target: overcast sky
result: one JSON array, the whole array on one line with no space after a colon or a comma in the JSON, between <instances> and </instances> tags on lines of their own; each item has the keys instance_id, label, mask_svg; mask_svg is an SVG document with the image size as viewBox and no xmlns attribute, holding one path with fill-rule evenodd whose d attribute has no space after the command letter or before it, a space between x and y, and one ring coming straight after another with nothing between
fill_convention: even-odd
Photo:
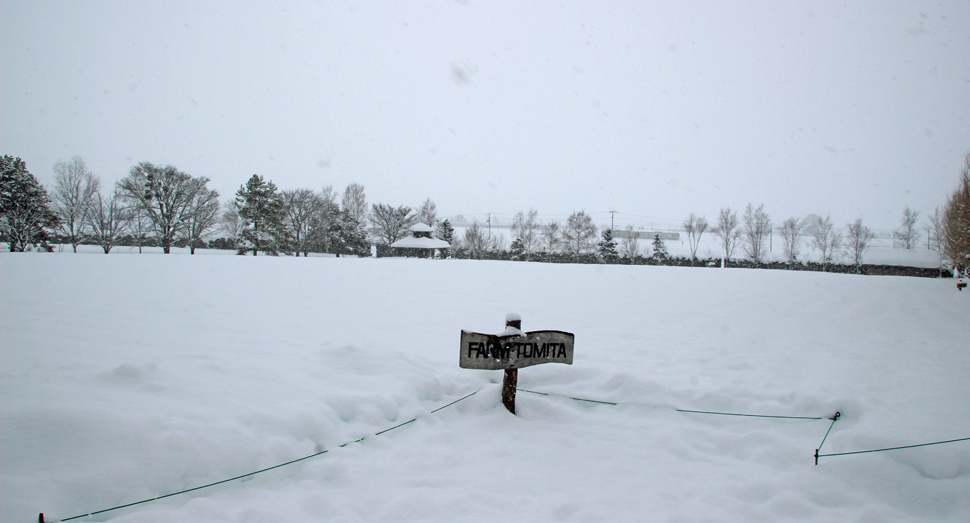
<instances>
[{"instance_id":1,"label":"overcast sky","mask_svg":"<svg viewBox=\"0 0 970 523\"><path fill-rule=\"evenodd\" d=\"M194 176L206 176L227 199L255 172L285 189L363 183L369 201L416 207L429 196L443 215L497 213L500 220L534 207L544 220L563 220L572 211L587 210L602 225L615 210L617 223L675 225L692 211L714 220L720 207L762 203L777 225L790 215L829 214L840 225L860 217L873 228L895 228L905 205L929 215L955 188L965 154L970 150L970 1L856 2L672 2L372 1L364 2L29 1L0 3L0 153L22 157L33 174L50 187L53 163L79 154L108 187L140 161L173 165Z\"/></svg>"}]
</instances>

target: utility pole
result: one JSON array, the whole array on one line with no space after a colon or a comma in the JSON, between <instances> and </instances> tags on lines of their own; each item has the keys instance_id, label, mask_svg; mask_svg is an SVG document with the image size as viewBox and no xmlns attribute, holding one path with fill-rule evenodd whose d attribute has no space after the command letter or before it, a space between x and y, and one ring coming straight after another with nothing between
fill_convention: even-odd
<instances>
[{"instance_id":1,"label":"utility pole","mask_svg":"<svg viewBox=\"0 0 970 523\"><path fill-rule=\"evenodd\" d=\"M491 238L491 221L490 214L492 213L487 213L488 219L487 217L488 231L489 238Z\"/></svg>"},{"instance_id":2,"label":"utility pole","mask_svg":"<svg viewBox=\"0 0 970 523\"><path fill-rule=\"evenodd\" d=\"M611 227L610 229L612 235L614 232L614 213L615 215L616 211L609 211L611 215Z\"/></svg>"}]
</instances>

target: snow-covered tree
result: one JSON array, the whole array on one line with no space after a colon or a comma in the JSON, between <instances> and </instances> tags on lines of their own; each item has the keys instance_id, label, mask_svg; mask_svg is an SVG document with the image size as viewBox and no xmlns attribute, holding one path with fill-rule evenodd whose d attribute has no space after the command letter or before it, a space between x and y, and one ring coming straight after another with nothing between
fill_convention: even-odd
<instances>
[{"instance_id":1,"label":"snow-covered tree","mask_svg":"<svg viewBox=\"0 0 970 523\"><path fill-rule=\"evenodd\" d=\"M852 224L847 225L847 233L845 241L845 246L848 254L853 260L854 265L857 267L861 266L864 254L871 242L875 237L868 227L864 226L861 219L858 219Z\"/></svg>"},{"instance_id":2,"label":"snow-covered tree","mask_svg":"<svg viewBox=\"0 0 970 523\"><path fill-rule=\"evenodd\" d=\"M598 249L599 255L605 263L616 263L619 259L616 242L613 237L612 230L607 228L603 230L601 240L598 244Z\"/></svg>"},{"instance_id":3,"label":"snow-covered tree","mask_svg":"<svg viewBox=\"0 0 970 523\"><path fill-rule=\"evenodd\" d=\"M372 235L378 244L389 245L407 236L410 228L416 222L416 217L411 211L410 207L405 206L393 207L387 204L373 204L370 218Z\"/></svg>"},{"instance_id":4,"label":"snow-covered tree","mask_svg":"<svg viewBox=\"0 0 970 523\"><path fill-rule=\"evenodd\" d=\"M593 223L592 218L584 211L573 212L568 218L566 226L562 232L562 239L565 252L578 258L580 254L591 251L595 245L595 240L597 233L596 227Z\"/></svg>"},{"instance_id":5,"label":"snow-covered tree","mask_svg":"<svg viewBox=\"0 0 970 523\"><path fill-rule=\"evenodd\" d=\"M206 176L196 178L180 171L172 166L156 166L148 162L142 162L132 168L128 176L118 182L117 187L124 196L133 206L135 211L144 214L151 222L159 243L165 254L169 254L176 237L187 224L194 209L193 204L198 192L205 188L209 180Z\"/></svg>"},{"instance_id":6,"label":"snow-covered tree","mask_svg":"<svg viewBox=\"0 0 970 523\"><path fill-rule=\"evenodd\" d=\"M818 217L814 225L814 232L812 242L812 247L819 251L824 271L833 260L835 256L840 250L842 243L842 236L840 232L833 229L833 224L829 215L824 218Z\"/></svg>"},{"instance_id":7,"label":"snow-covered tree","mask_svg":"<svg viewBox=\"0 0 970 523\"><path fill-rule=\"evenodd\" d=\"M254 174L246 184L241 186L235 195L239 215L243 222L240 244L237 249L239 255L251 251L255 257L260 251L276 257L287 242L288 235L284 221L286 214L285 204L272 181L266 182L261 176Z\"/></svg>"},{"instance_id":8,"label":"snow-covered tree","mask_svg":"<svg viewBox=\"0 0 970 523\"><path fill-rule=\"evenodd\" d=\"M75 156L66 162L59 162L54 165L55 181L53 193L54 210L59 218L59 225L58 232L67 238L76 254L77 247L85 238L86 219L94 195L98 193L100 186L100 181L87 168L85 163L81 157Z\"/></svg>"},{"instance_id":9,"label":"snow-covered tree","mask_svg":"<svg viewBox=\"0 0 970 523\"><path fill-rule=\"evenodd\" d=\"M916 225L920 213L911 209L906 205L900 222L902 226L894 232L894 243L896 247L912 250L916 248L920 237L920 233Z\"/></svg>"},{"instance_id":10,"label":"snow-covered tree","mask_svg":"<svg viewBox=\"0 0 970 523\"><path fill-rule=\"evenodd\" d=\"M755 263L760 263L764 260L766 253L764 247L771 233L771 221L768 215L764 211L764 203L755 208L749 203L742 218L741 228L744 241L743 245L746 255Z\"/></svg>"},{"instance_id":11,"label":"snow-covered tree","mask_svg":"<svg viewBox=\"0 0 970 523\"><path fill-rule=\"evenodd\" d=\"M730 207L720 209L718 220L718 224L713 231L720 240L725 252L724 259L730 259L740 239L741 231L739 228L739 223L736 212L731 211Z\"/></svg>"},{"instance_id":12,"label":"snow-covered tree","mask_svg":"<svg viewBox=\"0 0 970 523\"><path fill-rule=\"evenodd\" d=\"M511 260L516 261L525 261L526 257L525 249L521 238L515 238L510 247L509 251Z\"/></svg>"},{"instance_id":13,"label":"snow-covered tree","mask_svg":"<svg viewBox=\"0 0 970 523\"><path fill-rule=\"evenodd\" d=\"M665 243L659 234L655 234L653 242L652 241L653 251L652 258L659 261L663 261L668 260L670 256L665 245Z\"/></svg>"},{"instance_id":14,"label":"snow-covered tree","mask_svg":"<svg viewBox=\"0 0 970 523\"><path fill-rule=\"evenodd\" d=\"M328 251L338 256L343 255L355 255L361 257L371 256L371 246L367 238L366 229L346 210L340 210L336 216L330 221L327 242L329 246Z\"/></svg>"},{"instance_id":15,"label":"snow-covered tree","mask_svg":"<svg viewBox=\"0 0 970 523\"><path fill-rule=\"evenodd\" d=\"M543 226L541 230L541 235L544 248L549 252L556 252L560 247L562 243L562 232L559 222L553 221Z\"/></svg>"},{"instance_id":16,"label":"snow-covered tree","mask_svg":"<svg viewBox=\"0 0 970 523\"><path fill-rule=\"evenodd\" d=\"M513 217L511 228L511 232L513 237L521 241L523 251L526 259L530 257L531 253L535 251L538 246L540 238L540 226L538 223L538 211L530 208L528 214L520 211Z\"/></svg>"},{"instance_id":17,"label":"snow-covered tree","mask_svg":"<svg viewBox=\"0 0 970 523\"><path fill-rule=\"evenodd\" d=\"M218 228L220 220L220 204L218 191L202 187L196 194L192 201L180 235L190 248L190 254L195 254L196 247L204 247L206 239Z\"/></svg>"},{"instance_id":18,"label":"snow-covered tree","mask_svg":"<svg viewBox=\"0 0 970 523\"><path fill-rule=\"evenodd\" d=\"M928 224L926 228L928 239L928 249L939 251L941 251L942 223L942 215L939 207L936 207L933 214L928 217Z\"/></svg>"},{"instance_id":19,"label":"snow-covered tree","mask_svg":"<svg viewBox=\"0 0 970 523\"><path fill-rule=\"evenodd\" d=\"M788 263L794 263L800 251L799 236L804 228L804 223L798 218L794 217L790 217L783 222L782 226L778 227L777 230L782 237L785 257Z\"/></svg>"},{"instance_id":20,"label":"snow-covered tree","mask_svg":"<svg viewBox=\"0 0 970 523\"><path fill-rule=\"evenodd\" d=\"M220 219L220 226L223 233L231 243L233 249L238 248L243 228L243 222L239 214L239 204L234 199L224 202Z\"/></svg>"},{"instance_id":21,"label":"snow-covered tree","mask_svg":"<svg viewBox=\"0 0 970 523\"><path fill-rule=\"evenodd\" d=\"M944 207L942 219L941 241L944 255L952 262L957 269L965 269L970 267L970 152L965 156L965 162L957 189L952 194Z\"/></svg>"},{"instance_id":22,"label":"snow-covered tree","mask_svg":"<svg viewBox=\"0 0 970 523\"><path fill-rule=\"evenodd\" d=\"M699 245L700 240L703 234L708 228L708 223L704 217L698 217L692 212L683 223L683 228L687 235L691 252L691 261L698 259L696 255Z\"/></svg>"},{"instance_id":23,"label":"snow-covered tree","mask_svg":"<svg viewBox=\"0 0 970 523\"><path fill-rule=\"evenodd\" d=\"M432 200L429 197L420 207L417 213L416 221L427 225L431 227L435 226L437 222L437 215L436 206Z\"/></svg>"},{"instance_id":24,"label":"snow-covered tree","mask_svg":"<svg viewBox=\"0 0 970 523\"><path fill-rule=\"evenodd\" d=\"M45 189L27 169L25 163L20 158L4 155L0 160L0 234L6 237L10 252L23 252L27 246L47 241L52 230L58 226L58 217L51 207L51 201Z\"/></svg>"},{"instance_id":25,"label":"snow-covered tree","mask_svg":"<svg viewBox=\"0 0 970 523\"><path fill-rule=\"evenodd\" d=\"M281 194L286 211L286 224L290 232L294 254L298 257L302 252L305 258L310 251L319 249L332 223L338 219L339 211L332 198L328 198L323 194L318 195L311 189L284 190Z\"/></svg>"},{"instance_id":26,"label":"snow-covered tree","mask_svg":"<svg viewBox=\"0 0 970 523\"><path fill-rule=\"evenodd\" d=\"M129 220L129 213L124 204L124 199L116 187L108 198L104 198L100 192L95 193L86 216L86 226L90 232L90 238L102 248L105 254L109 253L113 246L118 245L122 237L127 233Z\"/></svg>"},{"instance_id":27,"label":"snow-covered tree","mask_svg":"<svg viewBox=\"0 0 970 523\"><path fill-rule=\"evenodd\" d=\"M475 259L481 259L489 249L490 243L484 232L477 222L473 222L471 226L466 229L461 243L464 250L468 252L469 257Z\"/></svg>"},{"instance_id":28,"label":"snow-covered tree","mask_svg":"<svg viewBox=\"0 0 970 523\"><path fill-rule=\"evenodd\" d=\"M351 183L347 187L343 195L342 202L342 209L348 212L361 226L366 228L368 224L367 222L368 208L363 184Z\"/></svg>"},{"instance_id":29,"label":"snow-covered tree","mask_svg":"<svg viewBox=\"0 0 970 523\"><path fill-rule=\"evenodd\" d=\"M640 254L638 236L631 224L625 228L626 234L621 238L620 251L620 255L624 258L632 259Z\"/></svg>"}]
</instances>

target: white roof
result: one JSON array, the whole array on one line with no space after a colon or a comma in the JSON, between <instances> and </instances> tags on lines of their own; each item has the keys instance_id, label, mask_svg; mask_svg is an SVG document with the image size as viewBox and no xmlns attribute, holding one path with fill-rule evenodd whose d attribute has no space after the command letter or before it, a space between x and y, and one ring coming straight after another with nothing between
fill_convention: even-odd
<instances>
[{"instance_id":1,"label":"white roof","mask_svg":"<svg viewBox=\"0 0 970 523\"><path fill-rule=\"evenodd\" d=\"M451 246L448 242L434 238L430 238L409 236L391 244L391 247L398 248L436 249L437 248L450 248Z\"/></svg>"},{"instance_id":2,"label":"white roof","mask_svg":"<svg viewBox=\"0 0 970 523\"><path fill-rule=\"evenodd\" d=\"M433 232L434 229L428 225L422 222L418 222L413 226L409 229L413 232Z\"/></svg>"}]
</instances>

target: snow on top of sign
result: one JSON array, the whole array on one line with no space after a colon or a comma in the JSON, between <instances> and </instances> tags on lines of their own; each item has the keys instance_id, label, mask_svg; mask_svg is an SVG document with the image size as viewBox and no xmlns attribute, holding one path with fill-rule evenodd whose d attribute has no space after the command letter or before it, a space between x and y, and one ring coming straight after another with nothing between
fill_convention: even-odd
<instances>
[{"instance_id":1,"label":"snow on top of sign","mask_svg":"<svg viewBox=\"0 0 970 523\"><path fill-rule=\"evenodd\" d=\"M511 326L507 326L502 332L498 333L498 336L502 337L509 336L523 336L525 335L522 330Z\"/></svg>"}]
</instances>

